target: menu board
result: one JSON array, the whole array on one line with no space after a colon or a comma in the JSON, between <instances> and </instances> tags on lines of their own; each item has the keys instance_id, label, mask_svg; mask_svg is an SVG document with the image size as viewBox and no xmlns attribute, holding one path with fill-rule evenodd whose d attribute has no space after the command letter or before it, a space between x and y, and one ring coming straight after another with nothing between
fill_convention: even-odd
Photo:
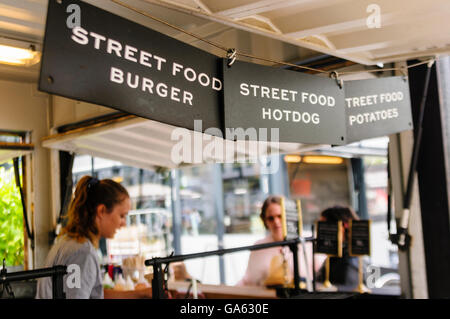
<instances>
[{"instance_id":1,"label":"menu board","mask_svg":"<svg viewBox=\"0 0 450 319\"><path fill-rule=\"evenodd\" d=\"M349 143L365 139L388 135L412 129L412 119L409 86L407 79L402 76L351 81L345 81L345 108L347 120L347 142Z\"/></svg>"},{"instance_id":2,"label":"menu board","mask_svg":"<svg viewBox=\"0 0 450 319\"><path fill-rule=\"evenodd\" d=\"M350 233L349 254L352 256L357 256L370 255L370 220L351 220L349 225L350 227Z\"/></svg>"},{"instance_id":3,"label":"menu board","mask_svg":"<svg viewBox=\"0 0 450 319\"><path fill-rule=\"evenodd\" d=\"M342 257L342 221L335 222L331 222L319 221L317 224L317 232L316 247L315 252L320 253L326 254L329 256Z\"/></svg>"},{"instance_id":4,"label":"menu board","mask_svg":"<svg viewBox=\"0 0 450 319\"><path fill-rule=\"evenodd\" d=\"M195 130L194 120L202 120L201 130L222 127L221 101L222 97L221 60L214 55L136 23L82 1L62 0L49 0L41 71L39 82L39 90L49 93L109 107L145 118L180 127ZM69 25L72 8L79 8L81 19L78 26Z\"/></svg>"},{"instance_id":5,"label":"menu board","mask_svg":"<svg viewBox=\"0 0 450 319\"><path fill-rule=\"evenodd\" d=\"M302 221L302 215L300 199L295 201L282 197L281 201L282 215L283 237L286 239L292 239L297 238L302 235L302 230L303 226Z\"/></svg>"}]
</instances>

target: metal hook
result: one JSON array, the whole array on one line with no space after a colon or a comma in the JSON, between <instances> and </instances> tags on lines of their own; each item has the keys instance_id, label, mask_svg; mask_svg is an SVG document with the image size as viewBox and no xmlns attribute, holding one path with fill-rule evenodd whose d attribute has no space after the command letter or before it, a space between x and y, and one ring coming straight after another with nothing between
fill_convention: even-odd
<instances>
[{"instance_id":1,"label":"metal hook","mask_svg":"<svg viewBox=\"0 0 450 319\"><path fill-rule=\"evenodd\" d=\"M330 78L334 78L336 81L336 82L340 89L342 89L343 85L343 83L342 79L339 79L339 75L337 71L332 71L330 74Z\"/></svg>"},{"instance_id":2,"label":"metal hook","mask_svg":"<svg viewBox=\"0 0 450 319\"><path fill-rule=\"evenodd\" d=\"M406 83L407 75L408 77L407 71L407 67L403 65L401 67L400 65L399 71L402 73L403 79Z\"/></svg>"},{"instance_id":3,"label":"metal hook","mask_svg":"<svg viewBox=\"0 0 450 319\"><path fill-rule=\"evenodd\" d=\"M435 61L435 58L433 58L429 60L427 64L428 68L431 68L433 65Z\"/></svg>"},{"instance_id":4,"label":"metal hook","mask_svg":"<svg viewBox=\"0 0 450 319\"><path fill-rule=\"evenodd\" d=\"M232 48L233 49L228 49L227 54L228 64L227 62L228 67L232 67L230 66L235 62L237 53L236 49Z\"/></svg>"}]
</instances>

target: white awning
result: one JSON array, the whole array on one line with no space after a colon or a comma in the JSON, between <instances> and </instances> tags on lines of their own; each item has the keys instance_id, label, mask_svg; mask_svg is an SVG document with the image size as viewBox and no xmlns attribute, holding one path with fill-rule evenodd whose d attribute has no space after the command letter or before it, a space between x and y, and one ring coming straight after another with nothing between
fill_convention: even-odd
<instances>
[{"instance_id":1,"label":"white awning","mask_svg":"<svg viewBox=\"0 0 450 319\"><path fill-rule=\"evenodd\" d=\"M209 163L234 162L257 162L262 157L269 155L303 152L320 148L325 145L293 143L279 143L265 142L233 141L176 127L158 122L129 115L122 118L92 125L88 127L76 129L44 138L42 145L49 148L118 161L124 164L146 169L158 167L171 168Z\"/></svg>"}]
</instances>

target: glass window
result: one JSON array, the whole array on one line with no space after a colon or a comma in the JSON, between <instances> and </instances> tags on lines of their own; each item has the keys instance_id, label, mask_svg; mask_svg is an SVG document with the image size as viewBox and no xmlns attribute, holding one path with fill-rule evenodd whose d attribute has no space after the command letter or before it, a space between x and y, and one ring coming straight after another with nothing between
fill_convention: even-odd
<instances>
[{"instance_id":1,"label":"glass window","mask_svg":"<svg viewBox=\"0 0 450 319\"><path fill-rule=\"evenodd\" d=\"M307 157L305 154L298 163L287 163L291 199L301 199L303 218L303 225L306 230L311 230L311 226L319 219L321 211L330 206L338 205L351 206L351 197L349 183L348 160L339 157L315 156ZM333 163L330 159L336 159ZM331 163L326 163L329 159Z\"/></svg>"}]
</instances>

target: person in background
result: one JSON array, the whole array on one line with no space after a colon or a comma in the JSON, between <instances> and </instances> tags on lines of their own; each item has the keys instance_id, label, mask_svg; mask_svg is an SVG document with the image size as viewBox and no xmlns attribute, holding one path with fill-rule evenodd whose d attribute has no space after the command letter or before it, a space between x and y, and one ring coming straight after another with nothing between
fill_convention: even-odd
<instances>
[{"instance_id":1,"label":"person in background","mask_svg":"<svg viewBox=\"0 0 450 319\"><path fill-rule=\"evenodd\" d=\"M121 291L115 291L111 289L103 289L100 266L97 251L100 238L113 238L117 229L126 225L126 217L131 207L130 197L126 189L118 183L109 179L98 180L89 176L83 176L77 185L74 196L69 208L67 225L63 229L49 253L46 260L45 267L52 267L56 265L68 265L68 274L64 276L64 290L67 299L88 299L119 298L123 299L134 298L152 298L151 288L139 290ZM52 287L51 278L45 277L38 280L36 299L47 299L52 298Z\"/></svg>"},{"instance_id":2,"label":"person in background","mask_svg":"<svg viewBox=\"0 0 450 319\"><path fill-rule=\"evenodd\" d=\"M289 281L292 281L293 275L293 257L292 253L288 247L284 246L251 251L246 271L243 277L237 284L239 286L268 286L277 285L276 280L272 280L275 267L277 263L281 266L280 262L286 265L288 276ZM280 241L284 241L281 215L282 217L281 202L281 197L277 196L269 196L264 202L262 206L260 217L263 222L265 227L269 232L266 237L254 243L255 245ZM312 268L312 246L309 242L306 246L307 248L308 264L305 263L302 247L299 245L298 255L299 257L299 272L301 278L306 278L307 273L305 267L309 267L311 274ZM324 256L318 256L315 261L315 272L320 268L324 260ZM281 268L279 266L279 272L282 272ZM283 284L282 282L277 284Z\"/></svg>"},{"instance_id":3,"label":"person in background","mask_svg":"<svg viewBox=\"0 0 450 319\"><path fill-rule=\"evenodd\" d=\"M332 285L341 291L350 291L357 287L359 281L358 272L358 258L349 256L348 246L349 238L349 226L350 220L359 220L359 218L351 208L344 206L333 206L322 211L320 216L320 221L323 221L337 223L338 221L342 221L343 232L342 234L343 238L342 241L343 245L342 254L342 258L334 257L330 257L330 270L329 279ZM317 282L323 282L325 278L325 267L323 267L318 271Z\"/></svg>"}]
</instances>

